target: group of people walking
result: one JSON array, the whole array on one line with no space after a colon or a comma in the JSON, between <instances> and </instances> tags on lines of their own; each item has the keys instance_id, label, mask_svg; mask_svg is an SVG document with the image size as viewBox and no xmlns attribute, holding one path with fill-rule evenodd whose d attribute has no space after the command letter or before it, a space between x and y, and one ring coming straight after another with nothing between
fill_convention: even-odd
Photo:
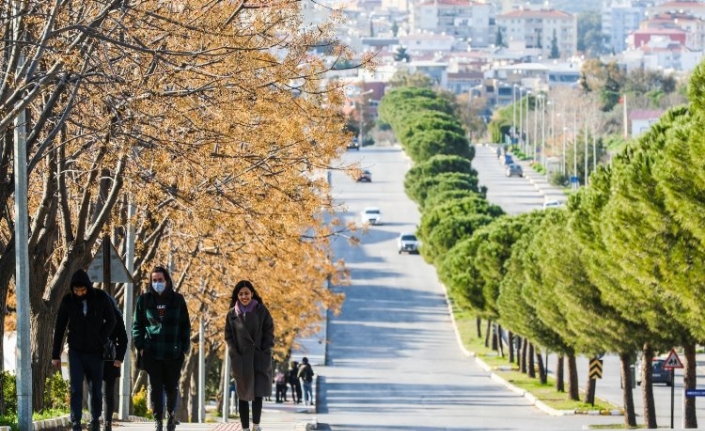
<instances>
[{"instance_id":1,"label":"group of people walking","mask_svg":"<svg viewBox=\"0 0 705 431\"><path fill-rule=\"evenodd\" d=\"M90 399L90 416L89 431L100 431L104 381L106 406L104 420L104 431L112 431L115 385L128 348L128 339L123 317L114 298L103 290L95 289L87 273L79 269L72 275L69 292L62 299L57 313L52 352L52 365L58 369L61 365L60 357L67 328L70 390L70 415L73 431L81 431L82 424L83 382L87 380ZM136 301L131 332L138 359L137 365L148 373L150 388L150 398L156 431L163 431L166 418L166 431L174 431L177 423L176 410L179 396L178 385L184 360L191 347L191 329L189 313L184 296L175 291L172 279L166 268L159 266L151 270L149 287ZM250 280L241 280L234 287L226 319L224 336L229 348L232 375L235 379L242 427L243 431L261 431L262 398L271 397L273 376L272 367L272 349L274 345L274 323L271 315ZM313 403L309 381L302 377L303 391L308 403ZM250 402L252 406L252 427L250 428ZM308 360L303 357L303 363L308 365Z\"/></svg>"},{"instance_id":2,"label":"group of people walking","mask_svg":"<svg viewBox=\"0 0 705 431\"><path fill-rule=\"evenodd\" d=\"M288 388L291 387L292 402L296 404L305 403L305 405L314 405L312 388L313 376L315 375L307 357L303 357L301 365L295 361L291 361L289 369L285 371L279 370L275 376L276 402L281 403L288 401L287 396Z\"/></svg>"}]
</instances>

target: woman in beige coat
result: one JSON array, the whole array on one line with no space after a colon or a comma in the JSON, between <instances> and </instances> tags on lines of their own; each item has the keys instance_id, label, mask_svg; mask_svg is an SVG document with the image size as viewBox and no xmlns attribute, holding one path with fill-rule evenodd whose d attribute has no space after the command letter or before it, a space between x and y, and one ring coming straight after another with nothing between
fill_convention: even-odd
<instances>
[{"instance_id":1,"label":"woman in beige coat","mask_svg":"<svg viewBox=\"0 0 705 431\"><path fill-rule=\"evenodd\" d=\"M240 280L234 288L225 326L225 339L229 347L229 351L239 404L240 416L243 431L250 431L249 424L249 402L252 402L252 431L261 431L260 424L263 397L270 397L272 390L272 348L274 344L274 330L273 319L249 280Z\"/></svg>"}]
</instances>

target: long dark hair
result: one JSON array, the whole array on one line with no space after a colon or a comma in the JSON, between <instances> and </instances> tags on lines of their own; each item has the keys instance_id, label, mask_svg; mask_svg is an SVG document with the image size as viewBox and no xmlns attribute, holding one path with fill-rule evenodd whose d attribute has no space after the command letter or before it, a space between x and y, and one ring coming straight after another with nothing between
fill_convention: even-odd
<instances>
[{"instance_id":1,"label":"long dark hair","mask_svg":"<svg viewBox=\"0 0 705 431\"><path fill-rule=\"evenodd\" d=\"M256 291L252 283L248 280L240 280L235 286L232 293L230 304L229 308L233 308L237 302L238 296L239 291L246 287L252 292L252 297L257 300L260 304L264 305L263 300Z\"/></svg>"},{"instance_id":2,"label":"long dark hair","mask_svg":"<svg viewBox=\"0 0 705 431\"><path fill-rule=\"evenodd\" d=\"M173 290L173 282L168 271L165 267L161 266L157 266L155 267L154 267L150 274L150 276L149 287L151 291L151 274L156 273L161 273L164 277L166 281L166 289L169 290L169 289Z\"/></svg>"}]
</instances>

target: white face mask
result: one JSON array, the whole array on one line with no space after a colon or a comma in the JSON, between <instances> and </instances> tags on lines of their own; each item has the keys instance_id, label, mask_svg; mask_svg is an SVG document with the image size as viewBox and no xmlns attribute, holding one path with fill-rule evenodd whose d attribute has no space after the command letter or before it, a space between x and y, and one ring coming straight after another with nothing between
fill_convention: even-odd
<instances>
[{"instance_id":1,"label":"white face mask","mask_svg":"<svg viewBox=\"0 0 705 431\"><path fill-rule=\"evenodd\" d=\"M166 288L166 283L164 282L153 282L152 285L153 289L159 294L163 293Z\"/></svg>"}]
</instances>

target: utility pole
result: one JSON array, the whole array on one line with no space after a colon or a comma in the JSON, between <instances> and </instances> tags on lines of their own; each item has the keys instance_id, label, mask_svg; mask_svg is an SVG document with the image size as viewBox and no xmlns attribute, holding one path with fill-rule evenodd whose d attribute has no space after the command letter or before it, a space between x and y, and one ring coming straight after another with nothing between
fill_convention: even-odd
<instances>
[{"instance_id":1,"label":"utility pole","mask_svg":"<svg viewBox=\"0 0 705 431\"><path fill-rule=\"evenodd\" d=\"M198 371L198 423L205 423L205 369L204 346L205 342L204 327L204 322L203 317L199 317L199 346L198 350L199 354Z\"/></svg>"},{"instance_id":2,"label":"utility pole","mask_svg":"<svg viewBox=\"0 0 705 431\"><path fill-rule=\"evenodd\" d=\"M124 421L129 419L130 400L131 392L131 369L132 362L129 357L130 354L128 350L128 358L122 364L122 371L120 379L119 419ZM131 277L134 271L135 247L135 227L132 219L135 215L136 210L134 205L131 201L131 197L128 194L127 201L127 223L126 246L126 268ZM125 283L123 299L124 319L128 340L128 346L131 345L132 338L131 334L132 322L134 284L129 282Z\"/></svg>"},{"instance_id":3,"label":"utility pole","mask_svg":"<svg viewBox=\"0 0 705 431\"><path fill-rule=\"evenodd\" d=\"M29 258L28 246L29 238L28 205L28 182L26 136L26 114L23 108L14 119L13 154L15 209L15 279L17 302L17 347L16 351L17 391L17 405L18 425L20 431L29 431L33 429L32 416L32 363L30 313ZM15 16L13 23L13 41L20 53L17 66L18 71L22 70L25 61L20 40L21 36L21 24L22 10L24 2L20 0L13 2L13 12ZM17 79L21 83L23 79Z\"/></svg>"}]
</instances>

